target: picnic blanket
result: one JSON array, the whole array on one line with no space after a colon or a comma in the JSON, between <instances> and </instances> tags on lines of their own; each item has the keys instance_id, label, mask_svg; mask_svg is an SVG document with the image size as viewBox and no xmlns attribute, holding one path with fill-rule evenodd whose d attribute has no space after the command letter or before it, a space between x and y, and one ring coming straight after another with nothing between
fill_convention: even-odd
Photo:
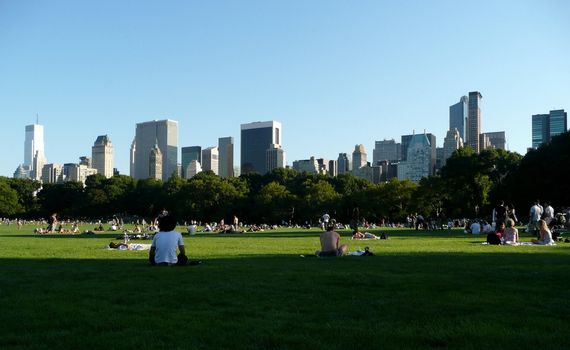
<instances>
[{"instance_id":1,"label":"picnic blanket","mask_svg":"<svg viewBox=\"0 0 570 350\"><path fill-rule=\"evenodd\" d=\"M126 246L122 245L117 248L111 248L107 246L107 249L110 250L133 250L137 251L144 250L149 250L151 246L151 244L141 244L137 243L133 244L130 243Z\"/></svg>"}]
</instances>

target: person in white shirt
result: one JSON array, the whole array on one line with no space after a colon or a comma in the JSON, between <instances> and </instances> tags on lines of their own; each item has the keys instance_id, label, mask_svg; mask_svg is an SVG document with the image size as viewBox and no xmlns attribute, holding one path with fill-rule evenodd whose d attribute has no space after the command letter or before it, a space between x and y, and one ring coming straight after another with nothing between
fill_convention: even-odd
<instances>
[{"instance_id":1,"label":"person in white shirt","mask_svg":"<svg viewBox=\"0 0 570 350\"><path fill-rule=\"evenodd\" d=\"M164 265L168 266L175 265L184 265L188 262L188 258L186 257L184 244L181 233L175 231L176 225L176 219L171 215L167 213L167 214L159 216L157 220L159 232L154 235L149 254L149 260L152 265ZM177 256L177 247L180 253Z\"/></svg>"},{"instance_id":2,"label":"person in white shirt","mask_svg":"<svg viewBox=\"0 0 570 350\"><path fill-rule=\"evenodd\" d=\"M548 226L554 218L554 210L552 206L548 202L544 204L547 206L544 209L544 220Z\"/></svg>"}]
</instances>

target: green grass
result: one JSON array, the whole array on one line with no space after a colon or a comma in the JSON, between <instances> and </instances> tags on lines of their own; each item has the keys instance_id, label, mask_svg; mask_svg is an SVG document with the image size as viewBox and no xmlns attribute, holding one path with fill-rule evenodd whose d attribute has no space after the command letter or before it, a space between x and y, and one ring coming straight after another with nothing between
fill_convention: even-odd
<instances>
[{"instance_id":1,"label":"green grass","mask_svg":"<svg viewBox=\"0 0 570 350\"><path fill-rule=\"evenodd\" d=\"M233 235L200 234L184 238L190 259L203 259L204 265L181 267L148 267L146 251L109 251L104 247L119 234L103 233L90 237L78 235L33 235L30 226L21 230L3 225L0 229L0 349L85 349L98 348L185 349L350 349L357 348L538 349L570 349L570 244L562 243L554 247L481 246L484 236L465 235L459 231L425 232L389 230L390 240L350 241L348 232L343 232L343 240L352 250L368 246L377 256L331 259L299 257L313 253L318 247L319 230L285 230Z\"/></svg>"}]
</instances>

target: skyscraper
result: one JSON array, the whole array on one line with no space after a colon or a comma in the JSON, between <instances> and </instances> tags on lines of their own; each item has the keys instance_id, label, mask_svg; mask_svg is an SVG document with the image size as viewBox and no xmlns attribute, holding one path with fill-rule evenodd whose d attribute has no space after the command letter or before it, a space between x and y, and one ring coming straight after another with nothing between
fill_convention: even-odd
<instances>
[{"instance_id":1,"label":"skyscraper","mask_svg":"<svg viewBox=\"0 0 570 350\"><path fill-rule=\"evenodd\" d=\"M161 162L162 167L161 171L162 175L162 180L166 181L172 174L177 172L178 154L178 122L171 120L158 120L146 122L136 124L136 133L133 150L134 156L134 174L135 179L145 179L151 177L149 164L150 156L150 152L156 144L160 151L162 157Z\"/></svg>"},{"instance_id":2,"label":"skyscraper","mask_svg":"<svg viewBox=\"0 0 570 350\"><path fill-rule=\"evenodd\" d=\"M213 174L219 175L218 168L219 170L219 152L217 147L208 147L202 151L202 162L201 166L203 171L211 171L215 173Z\"/></svg>"},{"instance_id":3,"label":"skyscraper","mask_svg":"<svg viewBox=\"0 0 570 350\"><path fill-rule=\"evenodd\" d=\"M37 152L40 151L43 156L45 154L44 145L44 126L36 123L32 125L27 125L25 128L25 134L24 161L23 165L28 167L33 171L33 160Z\"/></svg>"},{"instance_id":4,"label":"skyscraper","mask_svg":"<svg viewBox=\"0 0 570 350\"><path fill-rule=\"evenodd\" d=\"M339 153L339 155L337 161L337 170L339 175L349 173L351 169L350 162L350 161L347 154L345 153Z\"/></svg>"},{"instance_id":5,"label":"skyscraper","mask_svg":"<svg viewBox=\"0 0 570 350\"><path fill-rule=\"evenodd\" d=\"M263 174L269 171L267 159L267 151L276 148L281 149L281 141L282 127L280 122L274 121L268 121L264 122L255 122L241 125L241 154L240 158L241 174L252 173L258 173Z\"/></svg>"},{"instance_id":6,"label":"skyscraper","mask_svg":"<svg viewBox=\"0 0 570 350\"><path fill-rule=\"evenodd\" d=\"M97 173L101 174L107 178L113 177L113 147L112 143L110 139L107 135L101 135L103 136L98 136L92 148L92 167L97 170Z\"/></svg>"},{"instance_id":7,"label":"skyscraper","mask_svg":"<svg viewBox=\"0 0 570 350\"><path fill-rule=\"evenodd\" d=\"M436 140L436 136L430 133L424 133L428 140L432 149L431 154L431 163L432 167L430 171L430 175L434 174L437 155L436 147L437 149ZM411 135L401 135L401 160L407 160L408 151L408 147L411 141L415 137L415 133Z\"/></svg>"},{"instance_id":8,"label":"skyscraper","mask_svg":"<svg viewBox=\"0 0 570 350\"><path fill-rule=\"evenodd\" d=\"M149 163L148 173L148 178L152 178L160 181L163 177L162 170L163 158L162 153L158 145L157 141L151 149L149 153L149 158L148 165Z\"/></svg>"},{"instance_id":9,"label":"skyscraper","mask_svg":"<svg viewBox=\"0 0 570 350\"><path fill-rule=\"evenodd\" d=\"M285 161L284 152L281 147L281 146L276 144L272 144L266 151L266 172L269 172L277 168L285 168Z\"/></svg>"},{"instance_id":10,"label":"skyscraper","mask_svg":"<svg viewBox=\"0 0 570 350\"><path fill-rule=\"evenodd\" d=\"M375 141L375 147L373 151L373 165L378 165L380 161L386 160L391 162L395 162L401 159L401 143L396 143L394 139L390 139L392 140Z\"/></svg>"},{"instance_id":11,"label":"skyscraper","mask_svg":"<svg viewBox=\"0 0 570 350\"><path fill-rule=\"evenodd\" d=\"M201 146L192 146L188 147L181 147L181 155L182 177L187 178L185 174L187 173L187 168L192 161L197 161L201 166L202 160L202 150Z\"/></svg>"},{"instance_id":12,"label":"skyscraper","mask_svg":"<svg viewBox=\"0 0 570 350\"><path fill-rule=\"evenodd\" d=\"M459 102L449 107L449 130L457 129L462 140L465 140L466 134L466 125L468 118L468 104L469 98L466 96L462 96Z\"/></svg>"},{"instance_id":13,"label":"skyscraper","mask_svg":"<svg viewBox=\"0 0 570 350\"><path fill-rule=\"evenodd\" d=\"M550 142L551 138L567 131L567 113L563 109L559 110L552 110L547 114L538 114L532 116L532 147L537 148L544 143Z\"/></svg>"},{"instance_id":14,"label":"skyscraper","mask_svg":"<svg viewBox=\"0 0 570 350\"><path fill-rule=\"evenodd\" d=\"M403 180L408 179L415 182L419 182L421 178L429 176L433 167L431 156L432 152L432 147L426 133L413 135L408 144L407 151L407 160L400 163L398 167L398 179Z\"/></svg>"},{"instance_id":15,"label":"skyscraper","mask_svg":"<svg viewBox=\"0 0 570 350\"><path fill-rule=\"evenodd\" d=\"M491 148L498 149L506 150L506 139L505 132L503 131L499 131L497 132L491 132L483 133L488 140L491 147Z\"/></svg>"},{"instance_id":16,"label":"skyscraper","mask_svg":"<svg viewBox=\"0 0 570 350\"><path fill-rule=\"evenodd\" d=\"M477 153L479 153L481 149L480 145L481 123L481 114L480 103L482 96L478 91L469 92L468 107L468 120L466 134L467 132L466 144L472 147L473 150Z\"/></svg>"},{"instance_id":17,"label":"skyscraper","mask_svg":"<svg viewBox=\"0 0 570 350\"><path fill-rule=\"evenodd\" d=\"M354 172L364 166L367 165L367 155L365 151L364 145L360 144L356 145L355 144L355 148L352 154L352 171Z\"/></svg>"},{"instance_id":18,"label":"skyscraper","mask_svg":"<svg viewBox=\"0 0 570 350\"><path fill-rule=\"evenodd\" d=\"M233 137L223 137L218 139L219 163L219 168L218 172L219 176L224 177L234 177L233 167L234 169L234 142Z\"/></svg>"},{"instance_id":19,"label":"skyscraper","mask_svg":"<svg viewBox=\"0 0 570 350\"><path fill-rule=\"evenodd\" d=\"M444 140L443 151L442 162L442 166L444 166L448 158L457 150L463 146L463 141L458 130L457 129L453 129L448 131L446 136Z\"/></svg>"}]
</instances>

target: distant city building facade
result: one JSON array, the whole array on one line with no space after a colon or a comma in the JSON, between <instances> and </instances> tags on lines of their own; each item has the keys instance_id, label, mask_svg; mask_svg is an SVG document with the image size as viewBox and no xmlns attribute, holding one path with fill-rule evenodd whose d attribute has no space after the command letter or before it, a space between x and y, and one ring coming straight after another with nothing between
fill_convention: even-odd
<instances>
[{"instance_id":1,"label":"distant city building facade","mask_svg":"<svg viewBox=\"0 0 570 350\"><path fill-rule=\"evenodd\" d=\"M352 154L352 172L354 173L359 169L362 167L366 166L367 162L367 154L366 154L364 145L360 144L356 145L355 144L355 148Z\"/></svg>"},{"instance_id":2,"label":"distant city building facade","mask_svg":"<svg viewBox=\"0 0 570 350\"><path fill-rule=\"evenodd\" d=\"M504 131L500 131L496 132L491 132L483 133L483 135L485 135L486 140L484 141L488 142L486 145L485 149L489 148L506 150L506 136Z\"/></svg>"},{"instance_id":3,"label":"distant city building facade","mask_svg":"<svg viewBox=\"0 0 570 350\"><path fill-rule=\"evenodd\" d=\"M336 177L338 174L338 165L336 160L329 160L328 165L328 175L331 177Z\"/></svg>"},{"instance_id":4,"label":"distant city building facade","mask_svg":"<svg viewBox=\"0 0 570 350\"><path fill-rule=\"evenodd\" d=\"M211 171L215 173L213 174L219 175L218 171L219 167L219 152L217 147L209 147L202 150L202 171Z\"/></svg>"},{"instance_id":5,"label":"distant city building facade","mask_svg":"<svg viewBox=\"0 0 570 350\"><path fill-rule=\"evenodd\" d=\"M266 172L269 172L277 168L285 168L285 157L284 152L280 145L276 144L272 144L266 151Z\"/></svg>"},{"instance_id":6,"label":"distant city building facade","mask_svg":"<svg viewBox=\"0 0 570 350\"><path fill-rule=\"evenodd\" d=\"M413 135L408 144L407 151L407 160L399 163L398 170L398 179L403 180L407 179L416 182L420 182L421 178L429 176L432 168L433 168L432 161L432 147L426 134L416 134L418 135Z\"/></svg>"},{"instance_id":7,"label":"distant city building facade","mask_svg":"<svg viewBox=\"0 0 570 350\"><path fill-rule=\"evenodd\" d=\"M466 134L467 132L466 144L468 145L478 154L481 150L480 144L481 124L481 112L480 103L482 96L478 91L469 92L468 107L468 120Z\"/></svg>"},{"instance_id":8,"label":"distant city building facade","mask_svg":"<svg viewBox=\"0 0 570 350\"><path fill-rule=\"evenodd\" d=\"M107 135L101 135L103 136L98 136L92 148L92 167L97 170L97 173L101 174L107 178L113 177L113 170L114 164L113 155L113 147L112 143L110 139Z\"/></svg>"},{"instance_id":9,"label":"distant city building facade","mask_svg":"<svg viewBox=\"0 0 570 350\"><path fill-rule=\"evenodd\" d=\"M88 176L94 175L98 173L98 170L83 164L67 163L63 165L63 173L64 181L70 181L79 182L84 184Z\"/></svg>"},{"instance_id":10,"label":"distant city building facade","mask_svg":"<svg viewBox=\"0 0 570 350\"><path fill-rule=\"evenodd\" d=\"M437 157L436 144L436 136L431 133L425 133L424 131L424 135L428 138L428 140L431 146L430 162L431 166L430 171L430 175L433 175L435 172L435 166ZM416 135L415 133L410 135L401 135L401 161L407 161L408 151L409 145Z\"/></svg>"},{"instance_id":11,"label":"distant city building facade","mask_svg":"<svg viewBox=\"0 0 570 350\"><path fill-rule=\"evenodd\" d=\"M157 142L151 150L150 149L148 164L149 164L148 173L148 178L159 180L163 180L163 156Z\"/></svg>"},{"instance_id":12,"label":"distant city building facade","mask_svg":"<svg viewBox=\"0 0 570 350\"><path fill-rule=\"evenodd\" d=\"M24 162L20 164L14 174L14 177L19 178L30 178L36 180L41 180L42 170L43 165L46 164L44 146L44 126L37 123L35 124L25 126L24 157Z\"/></svg>"},{"instance_id":13,"label":"distant city building facade","mask_svg":"<svg viewBox=\"0 0 570 350\"><path fill-rule=\"evenodd\" d=\"M449 107L449 130L457 129L462 140L465 140L466 134L466 126L468 119L468 104L469 98L466 96L462 96L459 102Z\"/></svg>"},{"instance_id":14,"label":"distant city building facade","mask_svg":"<svg viewBox=\"0 0 570 350\"><path fill-rule=\"evenodd\" d=\"M161 178L164 182L173 174L177 172L178 156L178 122L173 120L148 121L136 124L136 134L134 144L131 148L134 156L134 172L132 175L137 179L155 178L156 174L154 167L151 175L150 164L150 153L157 144L161 157Z\"/></svg>"},{"instance_id":15,"label":"distant city building facade","mask_svg":"<svg viewBox=\"0 0 570 350\"><path fill-rule=\"evenodd\" d=\"M41 171L41 179L42 183L46 184L51 183L61 183L64 181L63 170L63 166L60 164L55 164L51 163L49 164L44 164Z\"/></svg>"},{"instance_id":16,"label":"distant city building facade","mask_svg":"<svg viewBox=\"0 0 570 350\"><path fill-rule=\"evenodd\" d=\"M234 141L233 137L223 137L218 139L218 147L219 157L218 161L219 167L218 174L222 177L234 177Z\"/></svg>"},{"instance_id":17,"label":"distant city building facade","mask_svg":"<svg viewBox=\"0 0 570 350\"><path fill-rule=\"evenodd\" d=\"M186 174L185 172L184 176L186 179L190 179L199 173L202 172L202 168L200 162L197 160L193 160L187 165L186 170Z\"/></svg>"},{"instance_id":18,"label":"distant city building facade","mask_svg":"<svg viewBox=\"0 0 570 350\"><path fill-rule=\"evenodd\" d=\"M293 161L292 168L297 171L303 173L303 172L308 173L315 174L319 172L319 165L315 157L311 157L310 159Z\"/></svg>"},{"instance_id":19,"label":"distant city building facade","mask_svg":"<svg viewBox=\"0 0 570 350\"><path fill-rule=\"evenodd\" d=\"M264 122L255 122L241 125L241 143L240 166L241 174L254 173L264 174L271 170L268 165L280 165L284 167L284 153L281 145L282 139L282 126L280 122L274 121L268 121ZM278 152L283 159L281 162L276 158L271 158L272 163L268 162L268 151L271 151L271 156L279 157Z\"/></svg>"},{"instance_id":20,"label":"distant city building facade","mask_svg":"<svg viewBox=\"0 0 570 350\"><path fill-rule=\"evenodd\" d=\"M375 141L375 147L373 151L373 165L378 165L380 161L386 160L392 162L398 162L401 158L401 144L396 142L393 138L392 140Z\"/></svg>"},{"instance_id":21,"label":"distant city building facade","mask_svg":"<svg viewBox=\"0 0 570 350\"><path fill-rule=\"evenodd\" d=\"M536 149L542 144L550 142L551 138L567 131L567 113L563 109L559 110L552 110L547 114L537 114L532 116L532 148Z\"/></svg>"},{"instance_id":22,"label":"distant city building facade","mask_svg":"<svg viewBox=\"0 0 570 350\"><path fill-rule=\"evenodd\" d=\"M457 150L463 146L463 141L460 135L460 133L457 129L453 129L448 131L444 140L443 150L443 154L441 163L442 167L445 166L447 159Z\"/></svg>"},{"instance_id":23,"label":"distant city building facade","mask_svg":"<svg viewBox=\"0 0 570 350\"><path fill-rule=\"evenodd\" d=\"M201 164L202 162L202 146L190 146L188 147L181 147L181 157L182 177L185 178L187 177L185 175L187 171L187 168L192 161L196 161Z\"/></svg>"},{"instance_id":24,"label":"distant city building facade","mask_svg":"<svg viewBox=\"0 0 570 350\"><path fill-rule=\"evenodd\" d=\"M339 153L339 155L337 159L337 171L338 175L340 175L350 173L351 169L351 163L349 158L347 154L345 153Z\"/></svg>"}]
</instances>

